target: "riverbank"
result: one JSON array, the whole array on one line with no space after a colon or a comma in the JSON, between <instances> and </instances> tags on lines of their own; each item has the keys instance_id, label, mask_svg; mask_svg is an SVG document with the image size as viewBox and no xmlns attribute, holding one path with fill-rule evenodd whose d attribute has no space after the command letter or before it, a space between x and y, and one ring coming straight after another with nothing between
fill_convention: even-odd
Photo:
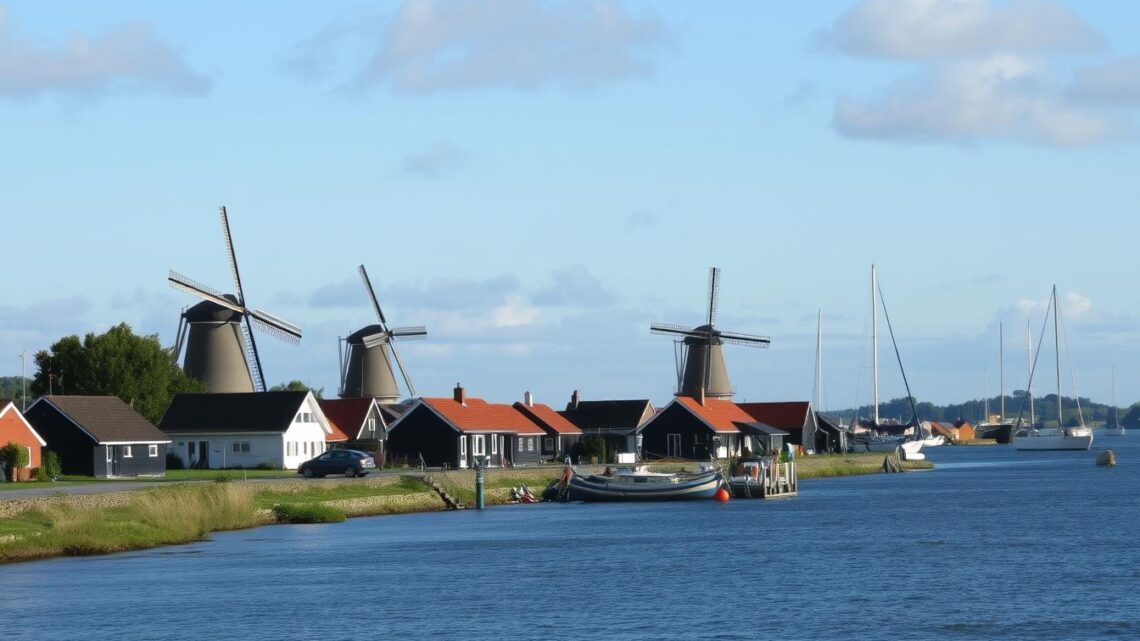
<instances>
[{"instance_id":1,"label":"riverbank","mask_svg":"<svg viewBox=\"0 0 1140 641\"><path fill-rule=\"evenodd\" d=\"M203 540L212 532L249 528L277 523L299 514L307 519L317 514L330 521L357 517L445 510L445 501L416 475L371 477L363 479L295 479L174 484L139 490L8 500L0 500L0 563L64 556L105 554ZM806 457L797 461L800 480L880 473L884 454L860 453ZM511 488L525 484L536 494L559 476L562 468L550 467L486 470L485 500L488 505L501 505L511 501ZM433 479L452 497L470 506L475 500L475 472L469 469L432 473ZM903 463L904 469L931 469L933 465L925 461Z\"/></svg>"}]
</instances>

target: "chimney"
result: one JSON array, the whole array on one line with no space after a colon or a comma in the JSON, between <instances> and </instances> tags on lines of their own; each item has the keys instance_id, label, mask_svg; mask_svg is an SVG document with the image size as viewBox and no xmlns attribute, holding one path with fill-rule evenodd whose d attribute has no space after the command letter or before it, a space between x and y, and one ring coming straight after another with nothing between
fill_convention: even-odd
<instances>
[{"instance_id":1,"label":"chimney","mask_svg":"<svg viewBox=\"0 0 1140 641\"><path fill-rule=\"evenodd\" d=\"M577 410L579 403L579 390L574 390L571 397L570 408L572 410Z\"/></svg>"},{"instance_id":2,"label":"chimney","mask_svg":"<svg viewBox=\"0 0 1140 641\"><path fill-rule=\"evenodd\" d=\"M529 391L524 392L524 399L523 404L528 407L533 407L533 394Z\"/></svg>"},{"instance_id":3,"label":"chimney","mask_svg":"<svg viewBox=\"0 0 1140 641\"><path fill-rule=\"evenodd\" d=\"M453 391L453 397L456 402L462 405L465 405L465 391L461 384L457 383Z\"/></svg>"},{"instance_id":4,"label":"chimney","mask_svg":"<svg viewBox=\"0 0 1140 641\"><path fill-rule=\"evenodd\" d=\"M705 404L705 391L703 385L697 388L695 399L699 405L704 406Z\"/></svg>"}]
</instances>

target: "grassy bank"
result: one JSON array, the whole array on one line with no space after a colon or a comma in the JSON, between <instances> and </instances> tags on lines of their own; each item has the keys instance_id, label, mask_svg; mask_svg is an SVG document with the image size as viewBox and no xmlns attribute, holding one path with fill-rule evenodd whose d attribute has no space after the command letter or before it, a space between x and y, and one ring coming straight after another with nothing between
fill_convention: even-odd
<instances>
[{"instance_id":1,"label":"grassy bank","mask_svg":"<svg viewBox=\"0 0 1140 641\"><path fill-rule=\"evenodd\" d=\"M801 458L797 459L797 471L799 480L871 474L881 472L885 453L848 453L846 454L824 454ZM909 470L916 470L933 469L933 464L928 461L907 461L902 463L903 468Z\"/></svg>"}]
</instances>

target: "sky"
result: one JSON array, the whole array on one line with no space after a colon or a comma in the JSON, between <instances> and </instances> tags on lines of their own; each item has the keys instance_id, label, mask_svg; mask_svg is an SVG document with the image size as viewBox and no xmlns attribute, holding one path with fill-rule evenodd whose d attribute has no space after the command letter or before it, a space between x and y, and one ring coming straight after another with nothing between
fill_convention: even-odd
<instances>
[{"instance_id":1,"label":"sky","mask_svg":"<svg viewBox=\"0 0 1140 641\"><path fill-rule=\"evenodd\" d=\"M217 210L227 206L247 302L302 327L299 346L258 336L269 384L298 379L336 394L339 338L375 320L355 267L366 265L390 325L427 325L428 339L401 343L401 353L420 396L448 395L458 381L474 396L510 403L531 390L538 401L561 406L577 388L585 399L642 398L667 403L675 384L674 348L668 337L649 334L650 322L700 325L706 312L708 268L723 269L717 323L724 330L771 336L771 349L724 348L738 400L810 400L814 392L818 314L822 314L823 409L870 402L870 268L874 262L912 392L939 405L998 393L999 323L1004 327L1005 391L1026 387L1027 325L1039 336L1051 287L1058 285L1067 349L1065 391L1111 402L1113 371L1122 406L1140 399L1140 303L1135 282L1138 118L1140 110L1140 4L1105 1L896 0L690 3L519 0L284 3L0 2L0 213L8 272L0 292L0 375L19 375L22 359L65 335L104 331L121 321L172 346L180 312L197 300L166 285L170 268L221 291L233 291ZM883 325L880 368L883 400L906 394ZM1033 383L1039 394L1056 389L1050 366Z\"/></svg>"}]
</instances>

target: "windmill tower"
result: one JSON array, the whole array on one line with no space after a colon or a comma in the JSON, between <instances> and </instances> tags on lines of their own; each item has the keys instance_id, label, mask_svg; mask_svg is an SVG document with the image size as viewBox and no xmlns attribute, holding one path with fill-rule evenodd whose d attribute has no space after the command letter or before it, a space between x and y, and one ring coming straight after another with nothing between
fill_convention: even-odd
<instances>
[{"instance_id":1,"label":"windmill tower","mask_svg":"<svg viewBox=\"0 0 1140 641\"><path fill-rule=\"evenodd\" d=\"M221 207L220 214L224 237L235 285L235 294L223 294L174 272L169 273L168 280L172 287L199 296L203 301L185 310L181 315L173 357L177 361L184 345L186 353L182 368L190 376L205 382L208 391L225 393L263 391L267 389L252 329L253 325L281 339L296 344L301 338L301 329L265 311L250 309L246 305L225 207Z\"/></svg>"},{"instance_id":2,"label":"windmill tower","mask_svg":"<svg viewBox=\"0 0 1140 641\"><path fill-rule=\"evenodd\" d=\"M753 347L767 347L770 343L769 337L722 331L715 327L720 277L720 269L712 266L709 273L708 304L707 323L690 329L686 326L656 323L650 327L652 333L673 336L675 341L677 372L677 396L729 399L734 393L730 383L723 355L723 344L732 344Z\"/></svg>"},{"instance_id":3,"label":"windmill tower","mask_svg":"<svg viewBox=\"0 0 1140 641\"><path fill-rule=\"evenodd\" d=\"M411 397L415 397L415 391L401 359L394 341L398 339L414 339L426 336L426 329L422 326L411 327L389 328L365 268L360 264L358 270L371 301L379 323L366 326L343 339L347 348L341 354L341 380L339 396L343 398L356 397L373 397L382 403L396 403L400 397L392 359L398 367Z\"/></svg>"}]
</instances>

